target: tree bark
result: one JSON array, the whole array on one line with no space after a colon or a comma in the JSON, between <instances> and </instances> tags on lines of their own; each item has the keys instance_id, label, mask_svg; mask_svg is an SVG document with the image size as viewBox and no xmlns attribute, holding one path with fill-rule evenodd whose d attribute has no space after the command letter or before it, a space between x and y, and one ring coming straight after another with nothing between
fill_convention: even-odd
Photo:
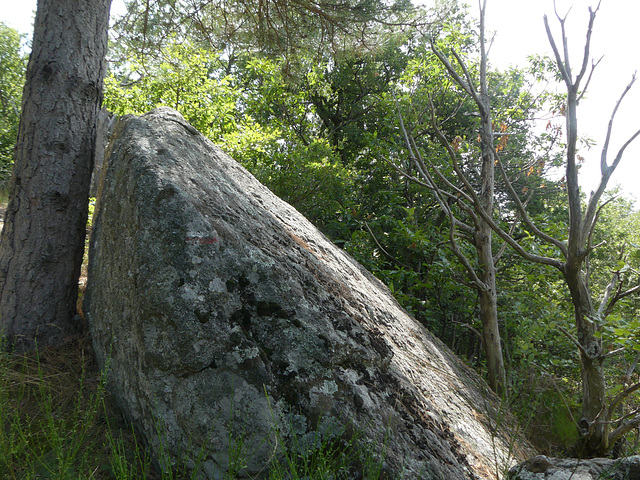
<instances>
[{"instance_id":1,"label":"tree bark","mask_svg":"<svg viewBox=\"0 0 640 480\"><path fill-rule=\"evenodd\" d=\"M489 382L492 389L501 396L506 392L506 378L499 326L497 300L496 272L492 246L492 240L493 230L487 222L479 218L476 228L475 240L478 259L482 269L482 286L479 290L480 304L480 316L482 321ZM495 188L495 167L496 161L493 128L490 107L490 99L487 87L487 55L482 41L481 71L480 80L481 87L479 107L481 116L481 125L480 132L482 153L481 166L481 186L478 198L480 205L476 207L476 211L482 210L489 216L493 216ZM484 13L486 4L482 10L482 24L481 31L484 39Z\"/></svg>"},{"instance_id":2,"label":"tree bark","mask_svg":"<svg viewBox=\"0 0 640 480\"><path fill-rule=\"evenodd\" d=\"M480 317L483 329L483 338L487 360L488 379L492 390L501 395L505 393L506 378L499 326L497 300L496 271L492 248L492 229L489 224L479 219L474 238L479 263L481 268L480 277L482 285L478 287L480 310ZM483 204L479 207L489 214L493 211L494 181L494 157L492 153L492 145L487 148L483 148L482 169L482 185L479 200ZM492 136L490 123L488 131L483 127L483 139L490 140Z\"/></svg>"},{"instance_id":3,"label":"tree bark","mask_svg":"<svg viewBox=\"0 0 640 480\"><path fill-rule=\"evenodd\" d=\"M102 98L109 13L111 0L38 0L32 49L27 71L13 173L9 188L10 198L0 245L0 329L9 346L22 350L57 344L80 329L82 323L76 313L79 274L83 256L88 206L88 194L95 150L96 121Z\"/></svg>"},{"instance_id":4,"label":"tree bark","mask_svg":"<svg viewBox=\"0 0 640 480\"><path fill-rule=\"evenodd\" d=\"M491 277L485 280L491 282L487 289L479 289L480 318L482 322L482 327L483 340L485 347L485 352L487 359L487 368L489 384L492 390L500 395L506 392L505 385L506 381L500 333L499 330L496 287L495 282L495 269L491 263Z\"/></svg>"},{"instance_id":5,"label":"tree bark","mask_svg":"<svg viewBox=\"0 0 640 480\"><path fill-rule=\"evenodd\" d=\"M609 449L607 424L609 420L607 413L606 389L603 362L604 358L601 339L596 336L598 326L595 321L597 317L597 313L594 309L586 278L579 268L571 268L571 263L567 262L567 266L564 275L572 299L577 335L576 340L579 346L582 387L582 413L579 425L580 440L575 447L575 455L579 457L591 457L595 455L605 455Z\"/></svg>"}]
</instances>

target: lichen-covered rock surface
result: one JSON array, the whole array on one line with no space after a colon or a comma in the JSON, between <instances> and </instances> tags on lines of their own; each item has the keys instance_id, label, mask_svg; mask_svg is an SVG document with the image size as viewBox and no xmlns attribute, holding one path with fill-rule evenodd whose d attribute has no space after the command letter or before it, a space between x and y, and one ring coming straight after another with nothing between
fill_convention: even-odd
<instances>
[{"instance_id":1,"label":"lichen-covered rock surface","mask_svg":"<svg viewBox=\"0 0 640 480\"><path fill-rule=\"evenodd\" d=\"M348 442L352 435L362 435L361 442L384 457L385 478L430 479L491 479L529 452L521 439L510 437L513 427L484 382L399 306L386 287L325 237L297 211L271 193L249 173L189 125L177 112L163 107L141 117L125 116L116 124L103 171L90 248L89 277L84 306L99 363L108 366L110 390L123 411L149 443L156 457L187 460L199 465L201 478L218 478L234 464L234 451L247 463L241 474L251 478L268 478L269 462L281 455L283 445L307 445L315 435L334 436L333 442ZM353 465L353 479L362 467Z\"/></svg>"},{"instance_id":2,"label":"lichen-covered rock surface","mask_svg":"<svg viewBox=\"0 0 640 480\"><path fill-rule=\"evenodd\" d=\"M617 459L596 458L592 459L562 459L546 457L541 455L533 458L511 469L508 476L508 480L640 480L640 455Z\"/></svg>"}]
</instances>

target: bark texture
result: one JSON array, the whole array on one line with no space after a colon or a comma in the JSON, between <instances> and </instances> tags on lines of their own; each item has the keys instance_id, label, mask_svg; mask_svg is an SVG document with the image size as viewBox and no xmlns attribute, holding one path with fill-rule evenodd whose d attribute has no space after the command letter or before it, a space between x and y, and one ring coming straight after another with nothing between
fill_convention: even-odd
<instances>
[{"instance_id":1,"label":"bark texture","mask_svg":"<svg viewBox=\"0 0 640 480\"><path fill-rule=\"evenodd\" d=\"M478 285L480 312L480 318L482 322L489 383L492 389L501 396L505 393L506 383L506 378L499 325L497 299L496 270L494 258L492 237L493 231L490 225L480 217L475 221L475 245L481 270ZM493 215L495 187L495 152L493 142L494 138L490 110L490 101L486 85L486 60L481 63L482 76L480 103L481 118L482 122L480 132L482 143L481 172L481 187L478 197L479 204L476 208L481 209L489 215Z\"/></svg>"},{"instance_id":2,"label":"bark texture","mask_svg":"<svg viewBox=\"0 0 640 480\"><path fill-rule=\"evenodd\" d=\"M0 328L10 346L21 349L58 344L80 327L76 311L78 280L83 254L90 180L93 164L97 117L102 97L109 13L111 0L38 0L32 51L28 65L13 173L9 189L10 198L0 245Z\"/></svg>"},{"instance_id":3,"label":"bark texture","mask_svg":"<svg viewBox=\"0 0 640 480\"><path fill-rule=\"evenodd\" d=\"M358 431L378 455L384 450L385 478L468 480L495 478L528 444L516 435L498 400L485 383L400 307L386 287L327 239L293 208L276 197L237 163L217 149L172 109L159 109L142 117L122 117L116 126L101 179L91 241L89 276L84 306L99 363L109 365L109 386L115 398L157 454L166 450L172 458L195 458L202 447L201 478L220 478L229 468L229 447L243 431L246 450L252 452L244 472L250 478L268 478L269 461L283 453L273 429L288 446L311 445L320 437L339 443ZM356 465L351 478L359 478Z\"/></svg>"}]
</instances>

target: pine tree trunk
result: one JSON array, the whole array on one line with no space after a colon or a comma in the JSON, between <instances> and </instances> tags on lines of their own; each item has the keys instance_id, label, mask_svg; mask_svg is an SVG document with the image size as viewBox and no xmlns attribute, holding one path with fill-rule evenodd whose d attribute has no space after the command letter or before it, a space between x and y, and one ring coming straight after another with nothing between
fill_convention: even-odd
<instances>
[{"instance_id":1,"label":"pine tree trunk","mask_svg":"<svg viewBox=\"0 0 640 480\"><path fill-rule=\"evenodd\" d=\"M38 0L32 51L28 65L13 173L9 189L10 199L0 245L0 328L10 345L22 350L61 343L68 335L76 333L81 325L76 313L78 281L83 254L90 182L96 134L96 121L102 97L109 13L111 0Z\"/></svg>"}]
</instances>

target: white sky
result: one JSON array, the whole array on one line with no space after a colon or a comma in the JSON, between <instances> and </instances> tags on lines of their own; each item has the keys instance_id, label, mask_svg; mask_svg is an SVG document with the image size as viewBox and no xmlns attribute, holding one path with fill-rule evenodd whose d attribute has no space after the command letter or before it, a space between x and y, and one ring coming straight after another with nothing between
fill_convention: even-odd
<instances>
[{"instance_id":1,"label":"white sky","mask_svg":"<svg viewBox=\"0 0 640 480\"><path fill-rule=\"evenodd\" d=\"M585 99L580 104L578 114L579 132L597 141L596 146L587 152L581 152L586 159L580 178L583 189L588 193L596 186L599 179L599 163L601 148L612 111L618 99L636 71L640 74L640 3L636 0L603 0L595 20L591 43L592 57L596 59L604 56L596 70ZM560 41L560 26L554 12L554 0L487 0L486 29L497 32L490 54L490 63L499 68L513 65L526 66L526 56L535 53L552 55L543 21L543 15L547 14L557 45ZM574 74L580 69L584 51L584 44L589 17L588 6L597 7L597 0L556 0L557 11L562 16L569 12L566 23L568 42ZM636 114L640 103L640 78L627 95L616 116L608 157L612 161L621 145L635 132L640 129L640 115ZM609 182L609 188L619 183L625 192L640 201L640 136L626 150L620 165ZM479 10L477 0L466 0L471 6L470 10L473 14Z\"/></svg>"},{"instance_id":2,"label":"white sky","mask_svg":"<svg viewBox=\"0 0 640 480\"><path fill-rule=\"evenodd\" d=\"M601 145L612 110L618 98L636 70L640 70L640 2L636 0L603 0L595 22L592 40L592 51L595 58L604 57L595 74L590 87L588 98L581 103L579 113L579 130L597 141L597 146L588 152L581 152L587 160L581 171L581 183L587 192L594 188L599 175L599 162ZM487 13L487 29L497 33L490 54L490 63L499 68L515 65L524 66L528 55L536 53L549 54L550 50L543 23L543 14L547 14L557 39L559 34L559 25L555 17L553 0L488 0ZM597 0L556 0L558 12L563 15L571 8L567 23L569 47L573 53L572 68L578 70L581 62L588 18L588 5L595 5ZM640 128L640 115L636 115L636 110L640 105L640 79L627 96L617 116L613 135L609 150L609 158L613 158L621 144ZM622 185L624 192L640 200L640 137L627 150L620 166L610 181L610 187L617 183ZM31 33L36 0L0 0L0 20L23 33ZM113 0L112 15L124 10L123 0ZM479 10L475 0L466 0L471 5L470 12L475 13Z\"/></svg>"}]
</instances>

